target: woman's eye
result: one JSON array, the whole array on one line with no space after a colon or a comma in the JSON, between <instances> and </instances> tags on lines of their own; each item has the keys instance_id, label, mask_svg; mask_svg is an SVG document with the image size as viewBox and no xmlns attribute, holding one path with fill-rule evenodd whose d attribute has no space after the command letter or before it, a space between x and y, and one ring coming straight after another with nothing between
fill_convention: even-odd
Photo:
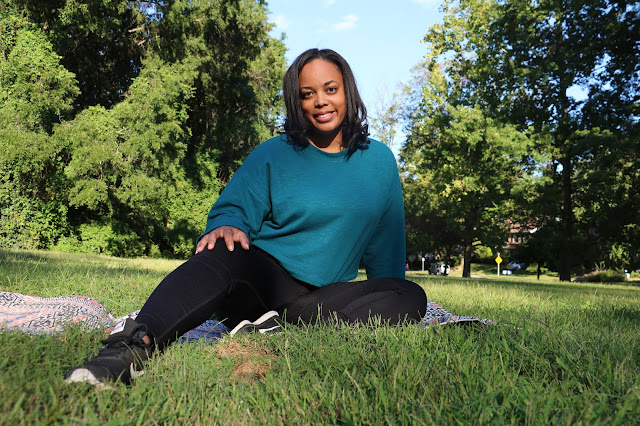
<instances>
[{"instance_id":1,"label":"woman's eye","mask_svg":"<svg viewBox=\"0 0 640 426\"><path fill-rule=\"evenodd\" d=\"M310 97L312 94L312 92L308 91L306 92L301 92L301 96L303 99L306 98Z\"/></svg>"},{"instance_id":2,"label":"woman's eye","mask_svg":"<svg viewBox=\"0 0 640 426\"><path fill-rule=\"evenodd\" d=\"M333 93L337 92L338 88L336 87L329 87L327 90L328 93Z\"/></svg>"}]
</instances>

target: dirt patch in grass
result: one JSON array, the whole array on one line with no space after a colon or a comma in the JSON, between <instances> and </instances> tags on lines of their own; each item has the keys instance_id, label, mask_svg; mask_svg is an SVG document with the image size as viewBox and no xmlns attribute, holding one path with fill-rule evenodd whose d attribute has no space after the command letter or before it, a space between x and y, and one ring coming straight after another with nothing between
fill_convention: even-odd
<instances>
[{"instance_id":1,"label":"dirt patch in grass","mask_svg":"<svg viewBox=\"0 0 640 426\"><path fill-rule=\"evenodd\" d=\"M238 363L234 368L231 377L238 378L246 381L261 380L265 378L266 374L270 367L270 365L264 364L256 364L250 360L245 360Z\"/></svg>"},{"instance_id":2,"label":"dirt patch in grass","mask_svg":"<svg viewBox=\"0 0 640 426\"><path fill-rule=\"evenodd\" d=\"M280 358L268 349L262 346L257 342L245 340L241 342L233 341L219 345L216 349L216 354L221 357L226 358L238 358L230 376L248 382L264 379L271 366L272 362Z\"/></svg>"}]
</instances>

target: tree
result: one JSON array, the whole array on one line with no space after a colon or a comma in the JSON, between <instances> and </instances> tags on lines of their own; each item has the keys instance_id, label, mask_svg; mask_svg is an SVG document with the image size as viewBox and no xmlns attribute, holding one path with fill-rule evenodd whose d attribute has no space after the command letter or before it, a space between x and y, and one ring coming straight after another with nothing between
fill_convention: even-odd
<instances>
[{"instance_id":1,"label":"tree","mask_svg":"<svg viewBox=\"0 0 640 426\"><path fill-rule=\"evenodd\" d=\"M281 82L285 72L284 44L268 35L272 25L267 23L267 15L263 2L249 1L196 0L192 1L175 0L158 6L158 10L163 17L156 29L162 40L152 46L160 57L169 62L180 61L190 57L197 59L197 77L194 96L190 100L190 116L189 123L192 133L192 141L188 149L191 155L210 155L218 164L218 177L226 182L248 154L257 145L274 134L284 105L280 94Z\"/></svg>"},{"instance_id":2,"label":"tree","mask_svg":"<svg viewBox=\"0 0 640 426\"><path fill-rule=\"evenodd\" d=\"M112 107L124 98L133 80L141 71L143 58L151 51L168 63L198 58L196 91L189 102L192 140L188 147L191 155L209 153L219 165L218 175L225 182L254 147L274 133L283 105L279 92L285 65L283 42L268 35L272 25L268 23L265 2L250 0L209 0L127 1L84 0L71 2L64 0L10 0L17 11L33 22L45 33L60 56L62 65L76 75L80 92L76 97L75 108L76 114L89 106Z\"/></svg>"},{"instance_id":3,"label":"tree","mask_svg":"<svg viewBox=\"0 0 640 426\"><path fill-rule=\"evenodd\" d=\"M560 188L562 198L555 200L556 217L561 218L560 280L570 280L576 211L575 200L575 163L583 154L576 143L578 132L592 130L596 124L607 122L612 131L620 132L637 122L638 110L638 63L640 48L637 38L639 25L638 4L624 1L528 0L462 0L444 2L445 23L432 27L424 38L430 45L431 65L446 56L446 73L460 89L458 99L468 104L481 104L491 117L516 124L521 130L530 129L541 136L537 140L549 143L535 147L551 159L551 166L543 169L553 180L553 185L542 189L553 194ZM571 94L581 89L587 92L586 100ZM542 194L543 199L550 200L548 195Z\"/></svg>"},{"instance_id":4,"label":"tree","mask_svg":"<svg viewBox=\"0 0 640 426\"><path fill-rule=\"evenodd\" d=\"M0 179L0 244L13 246L46 248L54 245L65 250L86 250L121 255L190 254L207 212L225 183L251 149L275 133L283 107L279 90L285 67L283 41L270 37L265 2L249 0L141 1L115 1L11 0L0 3L0 54L0 145L8 154L0 160L3 175Z\"/></svg>"},{"instance_id":5,"label":"tree","mask_svg":"<svg viewBox=\"0 0 640 426\"><path fill-rule=\"evenodd\" d=\"M63 124L56 129L55 137L71 148L72 157L64 172L71 182L69 197L70 205L76 208L75 224L83 223L106 229L103 251L114 255L133 254L147 254L152 245L164 252L175 252L166 239L169 216L169 204L177 195L175 189L182 173L181 163L184 158L189 137L187 100L192 94L196 74L191 64L165 64L156 57L145 61L143 70L130 87L127 97L112 108L92 107L84 111L74 120ZM204 202L210 201L212 193L202 196ZM193 189L180 196L188 196Z\"/></svg>"},{"instance_id":6,"label":"tree","mask_svg":"<svg viewBox=\"0 0 640 426\"><path fill-rule=\"evenodd\" d=\"M55 125L71 114L75 97L79 93L75 76L61 65L61 57L54 52L52 45L40 30L9 7L0 8L0 113L0 207L0 245L13 247L40 248L47 247L67 229L65 189L67 185L61 166L67 153L64 145L58 144L50 138L49 133Z\"/></svg>"},{"instance_id":7,"label":"tree","mask_svg":"<svg viewBox=\"0 0 640 426\"><path fill-rule=\"evenodd\" d=\"M456 245L462 247L464 260L463 276L470 277L470 263L473 246L481 243L493 248L500 246L506 237L508 222L513 213L512 190L515 183L526 175L528 163L529 139L513 125L503 124L487 116L479 106L470 107L452 105L450 98L455 91L435 68L431 73L428 83L421 87L422 100L413 112L410 121L409 135L401 152L401 161L405 172L404 183L407 199L408 216L418 215L419 219L411 217L408 221L411 230L423 230L424 235L431 231L433 247L450 247ZM423 222L427 229L417 224Z\"/></svg>"},{"instance_id":8,"label":"tree","mask_svg":"<svg viewBox=\"0 0 640 426\"><path fill-rule=\"evenodd\" d=\"M520 178L523 173L522 166L528 145L526 137L513 126L503 125L485 116L480 108L456 107L450 106L439 115L432 115L429 121L420 123L420 128L413 131L403 150L402 158L406 168L405 187L410 187L414 180L424 171L428 171L428 192L431 199L428 204L431 208L426 213L425 222L438 223L440 228L430 231L449 235L450 242L462 247L464 260L463 277L470 277L471 269L470 263L473 246L481 243L494 248L499 247L506 237L507 220L511 215L513 207L510 201L513 182ZM413 159L409 160L409 151L413 151Z\"/></svg>"},{"instance_id":9,"label":"tree","mask_svg":"<svg viewBox=\"0 0 640 426\"><path fill-rule=\"evenodd\" d=\"M133 80L138 74L145 51L145 47L149 40L152 21L145 11L152 2L146 1L111 0L112 1L93 0L69 1L65 0L9 0L8 3L14 5L20 14L38 26L52 44L54 49L61 57L61 64L69 71L76 75L80 92L76 98L75 111L79 112L88 107L98 105L109 107L119 102Z\"/></svg>"},{"instance_id":10,"label":"tree","mask_svg":"<svg viewBox=\"0 0 640 426\"><path fill-rule=\"evenodd\" d=\"M396 135L401 119L403 110L402 105L402 96L395 91L392 95L387 91L377 93L376 99L379 101L374 107L373 114L369 114L371 123L370 129L373 135L393 150Z\"/></svg>"},{"instance_id":11,"label":"tree","mask_svg":"<svg viewBox=\"0 0 640 426\"><path fill-rule=\"evenodd\" d=\"M580 145L580 151L584 153L576 162L577 216L580 222L584 224L593 247L597 248L602 257L597 261L620 270L635 270L640 268L640 185L640 142L637 131L626 136L617 135L612 132L595 129L592 131L579 133L576 143Z\"/></svg>"},{"instance_id":12,"label":"tree","mask_svg":"<svg viewBox=\"0 0 640 426\"><path fill-rule=\"evenodd\" d=\"M12 125L25 130L50 133L53 125L70 116L74 101L79 92L75 75L67 70L61 63L61 58L54 50L52 45L44 34L28 21L10 10L4 9L0 11L0 32L3 36L0 40L0 107L2 111L2 125L7 126Z\"/></svg>"}]
</instances>

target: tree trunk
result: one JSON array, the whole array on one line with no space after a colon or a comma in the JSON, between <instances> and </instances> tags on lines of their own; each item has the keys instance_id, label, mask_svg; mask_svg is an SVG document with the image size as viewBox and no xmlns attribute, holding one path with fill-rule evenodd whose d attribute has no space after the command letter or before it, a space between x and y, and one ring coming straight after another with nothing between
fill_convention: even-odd
<instances>
[{"instance_id":1,"label":"tree trunk","mask_svg":"<svg viewBox=\"0 0 640 426\"><path fill-rule=\"evenodd\" d=\"M571 243L573 231L572 176L572 144L569 137L571 133L570 101L567 91L576 78L567 62L567 58L564 54L567 48L565 41L567 37L566 30L567 26L566 17L563 12L560 21L561 25L556 25L556 52L559 56L557 61L559 66L557 73L559 86L558 91L558 130L556 138L556 145L561 148L562 157L561 162L563 168L562 173L562 194L563 198L562 221L562 232L560 246L560 266L559 277L560 281L571 281Z\"/></svg>"},{"instance_id":2,"label":"tree trunk","mask_svg":"<svg viewBox=\"0 0 640 426\"><path fill-rule=\"evenodd\" d=\"M462 276L465 278L470 278L471 276L471 260L472 244L468 242L465 242L464 248L463 259L463 272Z\"/></svg>"},{"instance_id":3,"label":"tree trunk","mask_svg":"<svg viewBox=\"0 0 640 426\"><path fill-rule=\"evenodd\" d=\"M570 153L566 153L562 161L563 168L562 175L563 200L562 221L563 228L562 229L559 277L560 281L571 281L571 263L572 259L571 252L571 244L573 229L572 189L572 163Z\"/></svg>"}]
</instances>

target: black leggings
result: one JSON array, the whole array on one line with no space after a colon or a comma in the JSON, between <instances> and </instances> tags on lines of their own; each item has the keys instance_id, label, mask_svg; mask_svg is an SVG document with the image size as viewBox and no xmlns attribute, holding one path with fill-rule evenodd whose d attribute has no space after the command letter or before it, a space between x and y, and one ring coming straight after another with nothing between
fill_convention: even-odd
<instances>
[{"instance_id":1,"label":"black leggings","mask_svg":"<svg viewBox=\"0 0 640 426\"><path fill-rule=\"evenodd\" d=\"M206 249L180 266L166 277L153 292L141 310L136 321L145 325L160 349L165 347L179 336L214 316L231 329L244 319L254 320L268 310L276 310L289 323L324 321L334 318L351 323L368 321L370 317L377 317L390 324L396 324L404 320L419 321L425 313L427 301L424 290L413 282L396 278L384 278L353 282L338 282L322 287L316 287L293 278L274 258L258 248L242 249L238 243L232 253L220 239L212 251Z\"/></svg>"}]
</instances>

